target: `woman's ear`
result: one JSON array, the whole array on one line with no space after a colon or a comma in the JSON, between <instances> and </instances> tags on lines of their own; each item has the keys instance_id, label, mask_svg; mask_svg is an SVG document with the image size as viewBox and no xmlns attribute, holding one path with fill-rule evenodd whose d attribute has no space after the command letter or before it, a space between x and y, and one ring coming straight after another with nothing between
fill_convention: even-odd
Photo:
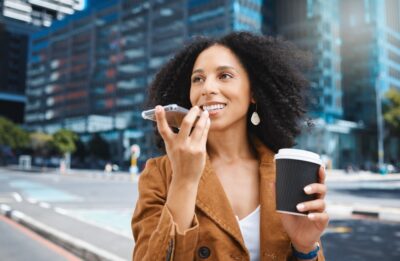
<instances>
[{"instance_id":1,"label":"woman's ear","mask_svg":"<svg viewBox=\"0 0 400 261\"><path fill-rule=\"evenodd\" d=\"M251 103L254 104L257 102L255 100L252 95L251 99Z\"/></svg>"}]
</instances>

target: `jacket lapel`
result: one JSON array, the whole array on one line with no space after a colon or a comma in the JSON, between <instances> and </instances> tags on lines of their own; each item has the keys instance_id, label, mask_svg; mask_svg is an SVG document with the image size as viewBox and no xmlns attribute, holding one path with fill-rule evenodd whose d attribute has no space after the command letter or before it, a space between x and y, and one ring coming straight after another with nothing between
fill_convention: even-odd
<instances>
[{"instance_id":1,"label":"jacket lapel","mask_svg":"<svg viewBox=\"0 0 400 261\"><path fill-rule=\"evenodd\" d=\"M245 249L244 241L236 218L233 210L222 186L217 176L212 168L211 163L208 156L207 157L206 165L200 181L196 203L196 206L200 209L211 219L219 226L230 235Z\"/></svg>"},{"instance_id":2,"label":"jacket lapel","mask_svg":"<svg viewBox=\"0 0 400 261\"><path fill-rule=\"evenodd\" d=\"M270 150L258 139L254 139L253 143L258 153L260 164L259 170L260 180L260 261L281 260L285 260L286 252L281 250L286 248L285 245L288 241L288 237L282 226L279 215L276 213L275 192L275 165L273 159L275 153ZM206 165L200 181L196 202L196 206L218 225L222 229L233 237L247 253L240 229L232 208L223 188L218 178L213 169L208 156L207 157Z\"/></svg>"}]
</instances>

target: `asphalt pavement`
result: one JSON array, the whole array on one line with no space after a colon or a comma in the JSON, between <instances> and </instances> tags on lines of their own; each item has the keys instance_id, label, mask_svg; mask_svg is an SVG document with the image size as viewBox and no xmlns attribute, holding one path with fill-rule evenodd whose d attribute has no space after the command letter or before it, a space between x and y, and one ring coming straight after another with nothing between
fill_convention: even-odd
<instances>
[{"instance_id":1,"label":"asphalt pavement","mask_svg":"<svg viewBox=\"0 0 400 261\"><path fill-rule=\"evenodd\" d=\"M134 243L130 227L130 220L137 196L137 181L132 182L129 175L119 175L110 176L98 173L93 175L71 173L66 175L54 174L39 174L15 172L0 169L0 212L4 215L52 241L85 260L130 260Z\"/></svg>"},{"instance_id":2,"label":"asphalt pavement","mask_svg":"<svg viewBox=\"0 0 400 261\"><path fill-rule=\"evenodd\" d=\"M396 261L400 260L400 223L396 222L381 221L374 219L353 219L351 220L332 220L322 239L325 256L327 261L356 261L375 260Z\"/></svg>"},{"instance_id":3,"label":"asphalt pavement","mask_svg":"<svg viewBox=\"0 0 400 261\"><path fill-rule=\"evenodd\" d=\"M32 232L32 231L19 224L14 221L3 216L0 216L0 256L2 260L22 261L29 260L49 260L72 261L79 261L81 259L62 248Z\"/></svg>"},{"instance_id":4,"label":"asphalt pavement","mask_svg":"<svg viewBox=\"0 0 400 261\"><path fill-rule=\"evenodd\" d=\"M0 213L12 220L60 246L84 260L130 260L134 244L130 227L130 220L137 197L137 178L132 179L128 173L106 174L102 172L80 171L72 171L67 174L61 174L57 172L37 173L27 173L0 168ZM367 173L353 173L349 175L339 171L327 172L327 182L329 190L327 197L328 206L327 210L331 217L331 223L323 237L323 244L327 260L369 260L368 256L375 257L385 255L385 260L399 260L400 212L399 192L400 188L400 175L387 175L383 176ZM38 257L29 260L63 260L50 257L45 259ZM5 253L4 245L0 244L0 253ZM51 255L55 251L48 250Z\"/></svg>"}]
</instances>

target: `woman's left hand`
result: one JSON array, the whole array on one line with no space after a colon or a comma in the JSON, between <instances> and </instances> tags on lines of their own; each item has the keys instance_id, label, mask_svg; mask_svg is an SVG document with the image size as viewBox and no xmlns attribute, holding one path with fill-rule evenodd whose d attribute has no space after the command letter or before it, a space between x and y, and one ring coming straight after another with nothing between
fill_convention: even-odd
<instances>
[{"instance_id":1,"label":"woman's left hand","mask_svg":"<svg viewBox=\"0 0 400 261\"><path fill-rule=\"evenodd\" d=\"M314 200L301 203L297 205L297 209L301 212L309 212L307 217L285 214L280 214L283 225L291 240L293 247L298 251L305 253L307 253L315 249L315 243L319 241L321 236L329 222L329 217L325 210L326 206L325 201L325 197L327 190L325 183L325 169L321 166L319 170L319 183L314 183L309 185L304 188L305 194L316 194L317 198Z\"/></svg>"}]
</instances>

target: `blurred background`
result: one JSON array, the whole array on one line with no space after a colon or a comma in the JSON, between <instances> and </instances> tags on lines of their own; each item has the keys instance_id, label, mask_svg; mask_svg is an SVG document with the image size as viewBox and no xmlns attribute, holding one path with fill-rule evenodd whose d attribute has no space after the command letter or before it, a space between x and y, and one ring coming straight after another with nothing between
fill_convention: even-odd
<instances>
[{"instance_id":1,"label":"blurred background","mask_svg":"<svg viewBox=\"0 0 400 261\"><path fill-rule=\"evenodd\" d=\"M31 253L56 253L60 256L38 257L33 260L81 258L85 260L129 259L133 244L129 223L137 196L137 176L148 158L158 155L153 137L153 124L141 118L149 86L157 70L191 38L198 35L219 36L232 31L248 31L280 37L293 42L301 49L312 54L313 65L307 74L313 91L308 116L314 123L313 128L306 128L297 141L297 147L319 153L328 169L328 184L332 191L328 197L334 222L325 235L328 260L365 260L366 256L388 256L388 261L400 258L400 177L400 144L400 0L141 0L0 0L0 167L0 195L1 213L10 218L0 219L0 224L14 237L0 236L8 250L0 245L0 259L20 260L19 251L11 251L21 244ZM42 238L51 239L46 243L28 246L20 241L29 232L20 232L27 227ZM62 234L50 233L51 228ZM369 245L376 247L369 252Z\"/></svg>"}]
</instances>

